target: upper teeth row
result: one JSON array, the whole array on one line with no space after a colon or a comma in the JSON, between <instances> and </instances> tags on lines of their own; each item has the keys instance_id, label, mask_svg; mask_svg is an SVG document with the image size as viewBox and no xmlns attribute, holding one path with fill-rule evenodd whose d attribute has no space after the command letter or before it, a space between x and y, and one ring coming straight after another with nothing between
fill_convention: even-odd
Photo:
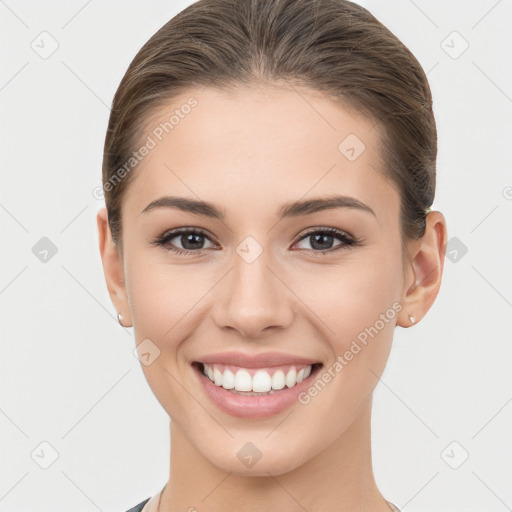
<instances>
[{"instance_id":1,"label":"upper teeth row","mask_svg":"<svg viewBox=\"0 0 512 512\"><path fill-rule=\"evenodd\" d=\"M227 389L234 389L237 391L269 392L271 389L276 390L284 389L285 385L290 388L301 382L311 374L312 364L301 368L298 372L296 367L292 366L286 374L280 369L275 372L272 376L265 370L258 370L253 376L246 370L240 369L234 374L229 368L222 371L215 365L204 364L204 369L203 373L213 382L218 386Z\"/></svg>"}]
</instances>

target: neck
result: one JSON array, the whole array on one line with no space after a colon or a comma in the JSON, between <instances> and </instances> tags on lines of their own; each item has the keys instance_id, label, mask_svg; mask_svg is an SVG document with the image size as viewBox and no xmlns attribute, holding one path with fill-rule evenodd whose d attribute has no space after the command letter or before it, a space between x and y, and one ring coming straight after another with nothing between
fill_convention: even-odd
<instances>
[{"instance_id":1,"label":"neck","mask_svg":"<svg viewBox=\"0 0 512 512\"><path fill-rule=\"evenodd\" d=\"M378 489L374 479L371 456L371 397L348 429L332 444L313 458L290 472L274 476L240 476L225 472L212 464L201 455L175 423L170 422L171 445L171 459L169 480L161 497L160 512L168 512L176 510L201 510L207 508L209 512L224 512L228 510L243 510L247 512L296 512L324 510L343 512L362 510L370 512L389 512L390 508Z\"/></svg>"}]
</instances>

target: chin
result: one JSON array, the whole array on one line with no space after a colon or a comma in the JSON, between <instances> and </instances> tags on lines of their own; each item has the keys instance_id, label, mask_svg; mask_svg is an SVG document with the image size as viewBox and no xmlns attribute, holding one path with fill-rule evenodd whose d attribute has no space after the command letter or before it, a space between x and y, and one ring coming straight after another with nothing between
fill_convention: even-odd
<instances>
[{"instance_id":1,"label":"chin","mask_svg":"<svg viewBox=\"0 0 512 512\"><path fill-rule=\"evenodd\" d=\"M305 463L308 459L308 452L304 450L305 440L297 439L292 443L285 444L280 437L276 437L273 441L266 439L250 441L250 436L244 435L241 440L232 440L221 448L216 444L212 443L208 446L203 447L206 451L201 450L203 455L214 466L225 472L240 476L267 477L271 475L281 475L293 471ZM210 450L214 446L216 447L215 451ZM300 458L296 455L300 453Z\"/></svg>"}]
</instances>

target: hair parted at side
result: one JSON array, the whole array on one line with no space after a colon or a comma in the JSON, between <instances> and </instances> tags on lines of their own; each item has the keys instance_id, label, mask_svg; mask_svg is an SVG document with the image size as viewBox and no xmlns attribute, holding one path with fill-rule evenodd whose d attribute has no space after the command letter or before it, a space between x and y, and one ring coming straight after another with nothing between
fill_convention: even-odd
<instances>
[{"instance_id":1,"label":"hair parted at side","mask_svg":"<svg viewBox=\"0 0 512 512\"><path fill-rule=\"evenodd\" d=\"M136 171L124 173L123 178L115 180L116 174L140 144L148 119L158 108L189 89L208 85L225 89L238 86L284 82L319 91L347 108L365 115L376 121L381 132L383 172L397 187L401 198L401 230L403 239L416 239L424 234L428 210L434 201L436 179L437 134L430 88L422 67L406 46L365 8L347 0L199 0L171 19L150 38L135 56L122 79L114 97L105 140L102 173L105 202L114 244L122 251L121 207L123 196Z\"/></svg>"}]
</instances>

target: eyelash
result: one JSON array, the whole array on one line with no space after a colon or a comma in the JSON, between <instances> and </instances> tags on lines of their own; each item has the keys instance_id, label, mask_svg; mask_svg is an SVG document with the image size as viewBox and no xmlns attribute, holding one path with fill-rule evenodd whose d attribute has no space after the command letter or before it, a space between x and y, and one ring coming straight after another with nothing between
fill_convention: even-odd
<instances>
[{"instance_id":1,"label":"eyelash","mask_svg":"<svg viewBox=\"0 0 512 512\"><path fill-rule=\"evenodd\" d=\"M305 251L323 255L334 252L338 250L345 249L351 246L359 246L361 241L356 238L349 236L344 232L334 228L327 228L316 228L305 233L302 237L298 239L296 243L301 241L314 234L321 234L330 236L334 235L342 241L343 243L325 251L304 249L299 249L299 251ZM204 236L212 241L205 231L195 228L181 228L177 230L165 233L158 238L152 244L163 247L166 250L181 255L196 255L207 249L201 249L193 251L176 248L168 245L170 240L184 234L194 234Z\"/></svg>"}]
</instances>

